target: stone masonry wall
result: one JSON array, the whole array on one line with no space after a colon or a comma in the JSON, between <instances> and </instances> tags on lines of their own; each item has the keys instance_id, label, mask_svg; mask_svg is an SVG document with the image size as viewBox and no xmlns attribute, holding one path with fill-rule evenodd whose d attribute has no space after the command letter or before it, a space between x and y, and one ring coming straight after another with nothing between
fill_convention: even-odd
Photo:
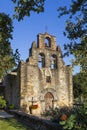
<instances>
[{"instance_id":1,"label":"stone masonry wall","mask_svg":"<svg viewBox=\"0 0 87 130\"><path fill-rule=\"evenodd\" d=\"M47 34L39 34L38 37L38 43L37 47L35 42L32 43L31 54L31 55L27 61L28 62L21 63L20 72L20 77L21 95L21 100L20 104L21 108L26 108L23 110L27 112L28 114L29 112L29 106L32 105L32 101L34 104L38 104L39 107L38 108L36 111L37 114L43 113L45 111L45 107L46 103L45 98L46 93L50 92L53 96L54 104L53 102L54 107L72 106L73 102L73 97L72 84L72 80L71 67L69 66L65 66L65 64L61 56L62 56L62 53L60 47L56 47L56 45L55 41L56 41L55 37ZM45 56L45 67L39 68L38 63L38 55L40 54L44 54ZM50 65L51 61L50 62L51 55L56 55L57 57L57 68L52 69ZM44 39L46 38L49 37L51 42L51 46L49 47L45 47ZM46 80L47 76L51 77L51 81L50 83L46 82Z\"/></svg>"},{"instance_id":2,"label":"stone masonry wall","mask_svg":"<svg viewBox=\"0 0 87 130\"><path fill-rule=\"evenodd\" d=\"M60 108L65 106L72 107L73 105L73 94L72 75L72 67L70 66L66 66L62 58L62 52L60 47L58 46L56 46L56 37L48 34L49 33L41 34L41 33L37 35L37 43L35 42L32 43L29 53L29 57L27 58L26 62L22 61L20 63L17 70L16 69L16 74L15 76L11 74L10 77L10 79L8 79L8 75L5 82L6 88L6 97L9 103L14 104L18 107L23 111L27 113L31 113L30 109L31 105L36 105L39 107L33 111L35 115L39 115L45 111L47 110L54 109L57 107ZM46 45L45 40L49 41L48 42Z\"/></svg>"}]
</instances>

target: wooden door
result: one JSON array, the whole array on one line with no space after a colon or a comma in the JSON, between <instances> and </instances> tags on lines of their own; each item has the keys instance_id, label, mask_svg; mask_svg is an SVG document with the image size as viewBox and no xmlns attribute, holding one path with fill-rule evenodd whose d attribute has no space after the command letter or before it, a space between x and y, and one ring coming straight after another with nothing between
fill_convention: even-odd
<instances>
[{"instance_id":1,"label":"wooden door","mask_svg":"<svg viewBox=\"0 0 87 130\"><path fill-rule=\"evenodd\" d=\"M54 98L52 94L53 93L47 92L49 93L46 93L44 97L45 101L45 110L48 110L53 109L54 104L53 103Z\"/></svg>"}]
</instances>

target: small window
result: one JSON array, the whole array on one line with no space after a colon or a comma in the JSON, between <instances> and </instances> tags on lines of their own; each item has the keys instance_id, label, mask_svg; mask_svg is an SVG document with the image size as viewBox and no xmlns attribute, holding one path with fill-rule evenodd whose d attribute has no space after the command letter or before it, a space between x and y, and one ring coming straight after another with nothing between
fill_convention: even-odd
<instances>
[{"instance_id":1,"label":"small window","mask_svg":"<svg viewBox=\"0 0 87 130\"><path fill-rule=\"evenodd\" d=\"M45 55L42 53L41 52L38 56L38 67L40 68L45 67Z\"/></svg>"},{"instance_id":2,"label":"small window","mask_svg":"<svg viewBox=\"0 0 87 130\"><path fill-rule=\"evenodd\" d=\"M51 69L56 69L57 67L57 56L53 54L52 56L51 54L51 65L50 63Z\"/></svg>"},{"instance_id":3,"label":"small window","mask_svg":"<svg viewBox=\"0 0 87 130\"><path fill-rule=\"evenodd\" d=\"M51 83L51 76L47 76L46 78L46 82L49 83Z\"/></svg>"}]
</instances>

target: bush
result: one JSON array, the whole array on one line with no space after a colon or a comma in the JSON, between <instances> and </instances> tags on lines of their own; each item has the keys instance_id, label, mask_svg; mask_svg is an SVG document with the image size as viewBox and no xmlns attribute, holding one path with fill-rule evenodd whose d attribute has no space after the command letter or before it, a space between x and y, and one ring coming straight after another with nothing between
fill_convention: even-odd
<instances>
[{"instance_id":1,"label":"bush","mask_svg":"<svg viewBox=\"0 0 87 130\"><path fill-rule=\"evenodd\" d=\"M83 104L82 106L78 106L80 107L74 109L74 113L72 113L68 116L69 117L64 120L61 120L60 118L60 123L63 127L64 130L87 130L87 103Z\"/></svg>"},{"instance_id":2,"label":"bush","mask_svg":"<svg viewBox=\"0 0 87 130\"><path fill-rule=\"evenodd\" d=\"M14 110L14 104L11 105L10 104L8 108L12 110L13 108Z\"/></svg>"},{"instance_id":3,"label":"bush","mask_svg":"<svg viewBox=\"0 0 87 130\"><path fill-rule=\"evenodd\" d=\"M3 96L0 96L0 109L7 107L6 106L6 101Z\"/></svg>"}]
</instances>

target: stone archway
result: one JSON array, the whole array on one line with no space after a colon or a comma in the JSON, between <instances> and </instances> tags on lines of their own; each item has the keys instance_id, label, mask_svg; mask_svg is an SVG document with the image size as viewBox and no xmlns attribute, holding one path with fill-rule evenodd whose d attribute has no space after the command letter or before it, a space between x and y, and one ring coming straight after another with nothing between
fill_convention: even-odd
<instances>
[{"instance_id":1,"label":"stone archway","mask_svg":"<svg viewBox=\"0 0 87 130\"><path fill-rule=\"evenodd\" d=\"M45 103L45 109L46 111L52 109L53 109L54 105L53 100L54 102L54 97L52 93L48 92L47 92L44 97Z\"/></svg>"}]
</instances>

